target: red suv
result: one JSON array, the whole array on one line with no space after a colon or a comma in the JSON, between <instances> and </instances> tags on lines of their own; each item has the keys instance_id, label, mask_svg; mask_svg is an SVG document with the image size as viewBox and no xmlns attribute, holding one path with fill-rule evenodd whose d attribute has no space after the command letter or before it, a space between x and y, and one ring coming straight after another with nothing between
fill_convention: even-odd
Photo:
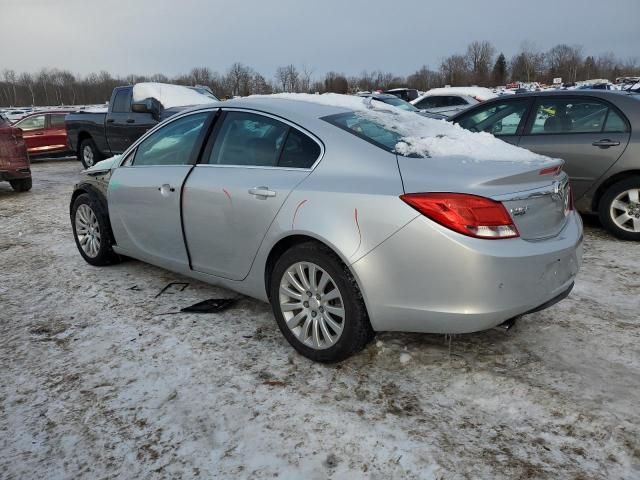
<instances>
[{"instance_id":1,"label":"red suv","mask_svg":"<svg viewBox=\"0 0 640 480\"><path fill-rule=\"evenodd\" d=\"M14 190L21 192L30 190L32 186L32 182L29 159L22 131L21 129L13 127L6 118L0 115L0 181L8 181Z\"/></svg>"},{"instance_id":2,"label":"red suv","mask_svg":"<svg viewBox=\"0 0 640 480\"><path fill-rule=\"evenodd\" d=\"M68 152L70 149L67 142L67 133L65 125L65 116L70 112L66 111L49 111L33 113L27 116L12 125L22 130L29 155L33 157L37 155L47 155Z\"/></svg>"}]
</instances>

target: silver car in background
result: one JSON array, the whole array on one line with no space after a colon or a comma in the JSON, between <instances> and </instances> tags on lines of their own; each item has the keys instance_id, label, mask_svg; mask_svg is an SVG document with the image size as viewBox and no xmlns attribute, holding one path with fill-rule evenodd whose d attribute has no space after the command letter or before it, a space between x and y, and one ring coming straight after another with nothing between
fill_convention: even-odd
<instances>
[{"instance_id":1,"label":"silver car in background","mask_svg":"<svg viewBox=\"0 0 640 480\"><path fill-rule=\"evenodd\" d=\"M482 162L459 156L429 158L395 152L400 138L393 127L394 113L380 113L381 123L341 104L327 105L306 95L300 99L250 97L199 107L173 116L136 141L124 154L94 166L75 188L70 205L71 224L80 254L93 266L117 262L122 254L271 303L280 331L297 351L315 361L339 361L362 349L377 331L464 333L490 328L517 316L550 306L570 293L581 262L582 223L573 209L567 178L557 161L541 170L540 165L514 162ZM416 120L469 133L445 123L403 113Z\"/></svg>"}]
</instances>

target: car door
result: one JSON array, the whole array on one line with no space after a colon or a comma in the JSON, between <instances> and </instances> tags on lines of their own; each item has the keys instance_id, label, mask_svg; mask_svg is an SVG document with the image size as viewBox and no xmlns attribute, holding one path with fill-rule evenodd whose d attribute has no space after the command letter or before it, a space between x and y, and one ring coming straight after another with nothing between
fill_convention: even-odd
<instances>
[{"instance_id":1,"label":"car door","mask_svg":"<svg viewBox=\"0 0 640 480\"><path fill-rule=\"evenodd\" d=\"M17 128L22 129L25 142L28 151L30 155L40 154L46 151L46 142L45 135L46 119L45 114L40 114L38 115L32 115L21 120L14 125Z\"/></svg>"},{"instance_id":2,"label":"car door","mask_svg":"<svg viewBox=\"0 0 640 480\"><path fill-rule=\"evenodd\" d=\"M47 142L47 150L53 152L58 152L65 151L69 148L67 144L67 137L65 123L64 118L65 120L66 113L52 113L47 115L48 116L47 123L47 127L45 135Z\"/></svg>"},{"instance_id":3,"label":"car door","mask_svg":"<svg viewBox=\"0 0 640 480\"><path fill-rule=\"evenodd\" d=\"M537 153L563 159L565 163L565 170L570 176L575 200L581 198L594 182L616 162L626 147L630 136L628 122L622 113L607 102L597 98L573 96L567 97L550 96L537 98L519 145Z\"/></svg>"},{"instance_id":4,"label":"car door","mask_svg":"<svg viewBox=\"0 0 640 480\"><path fill-rule=\"evenodd\" d=\"M132 144L134 140L130 138L130 119L132 95L132 87L123 87L115 89L114 94L113 105L111 105L106 117L105 130L108 144L110 149L113 154L118 154L123 152Z\"/></svg>"},{"instance_id":5,"label":"car door","mask_svg":"<svg viewBox=\"0 0 640 480\"><path fill-rule=\"evenodd\" d=\"M189 263L182 230L180 205L181 191L185 180L193 167L202 142L207 123L212 115L211 111L200 111L179 117L167 123L140 142L112 174L107 190L110 220L117 245L127 255L169 268L185 268Z\"/></svg>"},{"instance_id":6,"label":"car door","mask_svg":"<svg viewBox=\"0 0 640 480\"><path fill-rule=\"evenodd\" d=\"M242 280L249 272L255 256L270 225L289 194L309 173L323 151L320 142L307 133L290 124L266 114L240 110L227 110L218 122L201 162L196 166L186 182L183 197L183 222L193 270L235 280Z\"/></svg>"},{"instance_id":7,"label":"car door","mask_svg":"<svg viewBox=\"0 0 640 480\"><path fill-rule=\"evenodd\" d=\"M532 99L528 97L514 99L508 99L488 102L472 108L455 117L454 122L468 130L476 132L487 132L511 144L518 145Z\"/></svg>"}]
</instances>

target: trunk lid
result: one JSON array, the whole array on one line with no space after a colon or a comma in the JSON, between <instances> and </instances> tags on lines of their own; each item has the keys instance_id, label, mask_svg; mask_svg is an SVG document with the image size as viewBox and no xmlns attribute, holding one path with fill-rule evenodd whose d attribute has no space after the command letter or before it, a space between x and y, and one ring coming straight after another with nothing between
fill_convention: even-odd
<instances>
[{"instance_id":1,"label":"trunk lid","mask_svg":"<svg viewBox=\"0 0 640 480\"><path fill-rule=\"evenodd\" d=\"M526 240L536 240L556 236L565 226L571 203L568 176L560 168L563 162L559 159L533 162L475 161L467 157L416 158L397 155L398 163L404 187L405 193L440 192L466 193L489 198L502 202L512 218L521 237Z\"/></svg>"}]
</instances>

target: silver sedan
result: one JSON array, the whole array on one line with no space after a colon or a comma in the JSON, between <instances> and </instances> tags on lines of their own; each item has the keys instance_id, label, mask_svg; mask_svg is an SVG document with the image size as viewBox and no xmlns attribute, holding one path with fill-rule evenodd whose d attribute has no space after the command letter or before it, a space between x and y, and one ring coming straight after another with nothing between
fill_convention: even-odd
<instances>
[{"instance_id":1,"label":"silver sedan","mask_svg":"<svg viewBox=\"0 0 640 480\"><path fill-rule=\"evenodd\" d=\"M529 161L486 161L498 145L506 145L487 134L470 133L446 123L370 105L362 109L352 107L363 99L314 96L283 98L247 98L199 107L171 117L134 143L123 155L98 163L75 188L70 205L71 223L80 254L93 266L117 262L121 255L134 258L271 303L280 331L297 351L315 361L336 362L362 349L378 330L448 333L472 332L490 328L517 316L549 306L569 294L581 261L582 225L572 206L570 189L560 161L534 158ZM534 155L512 146L502 156ZM409 127L425 130L419 138L401 133ZM468 156L455 151L461 148L471 149Z\"/></svg>"}]
</instances>

